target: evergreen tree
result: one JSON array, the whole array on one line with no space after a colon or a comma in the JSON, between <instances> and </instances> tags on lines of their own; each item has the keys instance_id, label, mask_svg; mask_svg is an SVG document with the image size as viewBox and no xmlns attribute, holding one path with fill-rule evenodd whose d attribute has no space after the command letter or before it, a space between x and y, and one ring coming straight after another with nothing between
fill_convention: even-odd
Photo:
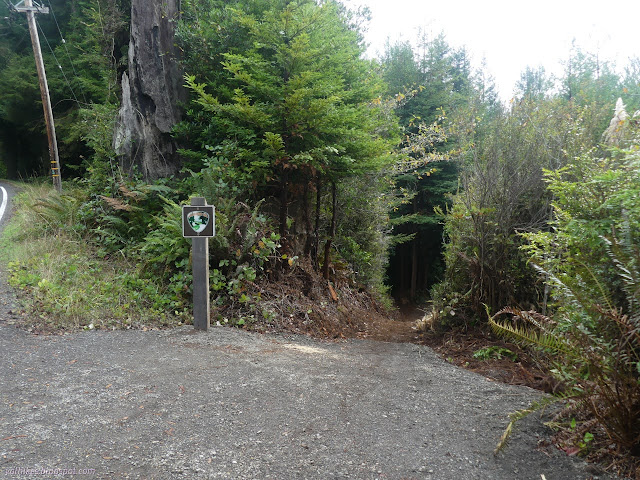
<instances>
[{"instance_id":1,"label":"evergreen tree","mask_svg":"<svg viewBox=\"0 0 640 480\"><path fill-rule=\"evenodd\" d=\"M9 177L15 177L19 171L23 175L30 175L43 169L40 157L44 156L47 146L44 130L43 112L40 102L40 95L30 39L25 16L9 10L5 3L0 5L0 43L0 87L3 93L0 97L0 160L5 163Z\"/></svg>"},{"instance_id":2,"label":"evergreen tree","mask_svg":"<svg viewBox=\"0 0 640 480\"><path fill-rule=\"evenodd\" d=\"M624 75L622 79L622 92L621 96L623 99L629 113L632 115L640 109L640 57L637 57L630 59L629 63L625 68Z\"/></svg>"},{"instance_id":3,"label":"evergreen tree","mask_svg":"<svg viewBox=\"0 0 640 480\"><path fill-rule=\"evenodd\" d=\"M530 67L526 67L525 71L521 74L520 79L516 84L516 98L519 99L526 98L542 101L548 95L552 94L553 82L547 75L543 66L536 69Z\"/></svg>"},{"instance_id":4,"label":"evergreen tree","mask_svg":"<svg viewBox=\"0 0 640 480\"><path fill-rule=\"evenodd\" d=\"M589 114L589 119L583 118L584 126L592 133L592 140L594 144L600 142L602 133L608 125L613 113L612 105L615 105L617 99L623 95L623 89L618 75L610 62L602 60L597 53L586 52L575 45L565 63L565 70L561 82L560 92L562 97L574 104L576 108L581 108Z\"/></svg>"},{"instance_id":5,"label":"evergreen tree","mask_svg":"<svg viewBox=\"0 0 640 480\"><path fill-rule=\"evenodd\" d=\"M415 141L414 136L426 131L426 126L437 123L442 127L447 112L459 110L468 102L475 90L468 55L464 49L452 50L442 34L431 40L422 35L416 54L407 42L387 45L381 64L383 75L388 84L388 93L398 98L397 113L407 136L401 148L410 156L416 158L425 154L440 157L451 144L445 142L444 132L434 137L421 148L419 154L409 144ZM390 282L394 287L394 294L416 301L419 292L426 293L429 287L439 279L443 269L441 253L442 239L442 217L435 214L434 207L442 207L447 203L446 196L456 190L458 171L455 163L440 161L432 164L418 162L414 168L404 169L394 178L398 189L406 193L404 200L391 214L394 236L394 247L391 254L389 273Z\"/></svg>"},{"instance_id":6,"label":"evergreen tree","mask_svg":"<svg viewBox=\"0 0 640 480\"><path fill-rule=\"evenodd\" d=\"M382 82L373 72L372 65L361 57L363 50L358 32L352 29L344 9L334 2L317 3L313 0L275 1L268 2L234 2L230 4L205 3L208 9L207 18L216 20L218 32L210 33L198 50L202 58L211 60L212 71L203 73L206 83L199 83L195 76L188 76L187 84L194 93L197 108L191 110L191 124L199 129L199 140L216 154L206 162L224 162L232 172L234 183L257 199L265 197L277 200L277 218L283 245L288 254L304 253L311 256L316 263L320 255L318 214L314 215L311 208L313 195L318 210L323 191L331 192L324 258L325 275L337 227L341 179L355 175L379 171L390 159L390 142L394 127L382 113L380 97L383 93ZM199 40L185 27L181 38L187 42ZM227 35L229 31L242 32L241 40L231 40ZM187 57L187 65L193 65L195 60ZM294 245L292 229L299 244Z\"/></svg>"}]
</instances>

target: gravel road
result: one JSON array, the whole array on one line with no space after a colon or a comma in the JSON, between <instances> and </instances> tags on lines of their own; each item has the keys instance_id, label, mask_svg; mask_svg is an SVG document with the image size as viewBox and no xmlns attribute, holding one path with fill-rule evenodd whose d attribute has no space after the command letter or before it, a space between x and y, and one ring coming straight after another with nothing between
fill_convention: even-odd
<instances>
[{"instance_id":1,"label":"gravel road","mask_svg":"<svg viewBox=\"0 0 640 480\"><path fill-rule=\"evenodd\" d=\"M190 327L164 331L89 331L60 335L38 336L12 326L12 293L5 285L0 267L0 478L39 479L69 478L114 479L329 479L536 480L615 479L580 461L553 450L538 449L538 441L549 434L540 417L533 414L518 426L507 449L495 457L492 452L507 422L507 413L527 406L541 394L531 389L500 384L446 363L426 346L358 340L327 342L300 336L260 335L223 327L197 333Z\"/></svg>"},{"instance_id":2,"label":"gravel road","mask_svg":"<svg viewBox=\"0 0 640 480\"><path fill-rule=\"evenodd\" d=\"M495 457L492 452L504 427L507 413L526 406L540 394L530 389L499 384L446 363L424 346L366 341L321 342L304 337L257 335L222 327L196 334L189 326L171 331L84 332L59 336L35 336L10 326L0 326L2 372L0 378L0 473L7 478L57 478L29 474L24 469L75 469L77 478L188 479L512 479L561 480L599 478L586 464L558 452L537 450L537 441L548 433L537 416L530 417L517 429L507 450Z\"/></svg>"}]
</instances>

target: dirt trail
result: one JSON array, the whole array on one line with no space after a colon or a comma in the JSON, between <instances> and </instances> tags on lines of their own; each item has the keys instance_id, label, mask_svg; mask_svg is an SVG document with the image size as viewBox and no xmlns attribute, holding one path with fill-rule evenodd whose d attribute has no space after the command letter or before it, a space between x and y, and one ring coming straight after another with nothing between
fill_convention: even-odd
<instances>
[{"instance_id":1,"label":"dirt trail","mask_svg":"<svg viewBox=\"0 0 640 480\"><path fill-rule=\"evenodd\" d=\"M372 317L366 325L366 333L358 336L361 338L367 338L371 340L398 343L418 343L420 339L416 327L416 321L423 317L424 313L416 307L406 307L400 309L396 318Z\"/></svg>"}]
</instances>

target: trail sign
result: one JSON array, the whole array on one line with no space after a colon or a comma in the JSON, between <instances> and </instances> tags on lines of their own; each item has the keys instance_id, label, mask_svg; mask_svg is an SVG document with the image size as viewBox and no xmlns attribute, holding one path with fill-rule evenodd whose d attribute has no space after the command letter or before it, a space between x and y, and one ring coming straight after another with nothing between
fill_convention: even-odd
<instances>
[{"instance_id":1,"label":"trail sign","mask_svg":"<svg viewBox=\"0 0 640 480\"><path fill-rule=\"evenodd\" d=\"M200 205L196 206L192 205L182 207L182 225L183 237L189 238L192 237L215 237L215 209L213 205Z\"/></svg>"},{"instance_id":2,"label":"trail sign","mask_svg":"<svg viewBox=\"0 0 640 480\"><path fill-rule=\"evenodd\" d=\"M215 237L215 208L211 205L207 205L206 199L202 197L192 197L191 205L183 206L182 215L183 236L192 238L193 297L194 328L201 330L207 330L210 325L209 267L209 260L208 237Z\"/></svg>"}]
</instances>

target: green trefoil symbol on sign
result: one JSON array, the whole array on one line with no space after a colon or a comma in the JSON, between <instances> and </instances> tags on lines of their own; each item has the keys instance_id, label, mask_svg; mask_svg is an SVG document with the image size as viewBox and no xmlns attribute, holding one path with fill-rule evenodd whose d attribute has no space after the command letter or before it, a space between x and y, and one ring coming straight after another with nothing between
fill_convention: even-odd
<instances>
[{"instance_id":1,"label":"green trefoil symbol on sign","mask_svg":"<svg viewBox=\"0 0 640 480\"><path fill-rule=\"evenodd\" d=\"M192 211L187 214L187 221L193 230L197 233L201 233L205 229L208 224L210 220L210 214L204 211Z\"/></svg>"}]
</instances>

